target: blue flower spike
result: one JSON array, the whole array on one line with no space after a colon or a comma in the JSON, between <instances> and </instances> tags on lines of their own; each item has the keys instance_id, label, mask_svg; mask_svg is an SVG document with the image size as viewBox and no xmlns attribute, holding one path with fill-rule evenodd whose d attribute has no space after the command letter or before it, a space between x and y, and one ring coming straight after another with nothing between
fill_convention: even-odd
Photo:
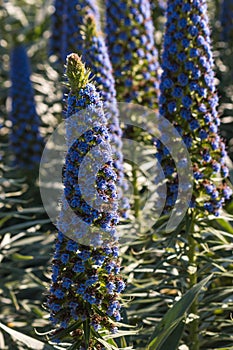
<instances>
[{"instance_id":1,"label":"blue flower spike","mask_svg":"<svg viewBox=\"0 0 233 350\"><path fill-rule=\"evenodd\" d=\"M13 162L19 169L33 171L39 164L44 144L44 142L39 129L41 122L36 110L33 87L30 79L31 73L29 60L25 46L22 44L12 48L10 59L10 74L11 86L10 91L11 105L11 109L9 114L9 118L12 124L10 136L10 148L14 156Z\"/></svg>"},{"instance_id":2,"label":"blue flower spike","mask_svg":"<svg viewBox=\"0 0 233 350\"><path fill-rule=\"evenodd\" d=\"M91 76L97 85L97 89L103 101L103 105L107 121L109 134L111 139L111 143L113 156L113 167L117 174L118 196L118 200L121 202L120 207L120 212L122 217L127 217L127 209L129 208L129 204L127 198L123 197L123 193L127 188L127 184L124 178L124 176L122 146L122 131L119 124L119 112L116 97L115 80L113 74L113 69L109 57L103 34L98 30L97 19L92 15L90 14L85 17L85 24L83 28L84 38L84 43L83 58L86 64L91 70Z\"/></svg>"},{"instance_id":3,"label":"blue flower spike","mask_svg":"<svg viewBox=\"0 0 233 350\"><path fill-rule=\"evenodd\" d=\"M81 27L84 23L84 19L87 14L94 15L99 22L99 13L97 5L95 0L54 0L54 11L52 15L51 24L51 34L49 42L49 55L56 55L58 64L63 67L65 60L67 55L73 52L77 52L81 54L83 47L83 41L81 31L80 32Z\"/></svg>"},{"instance_id":4,"label":"blue flower spike","mask_svg":"<svg viewBox=\"0 0 233 350\"><path fill-rule=\"evenodd\" d=\"M115 206L110 212L99 212L84 201L78 182L79 167L83 156L94 145L101 144L110 140L107 128L107 121L104 115L103 103L95 87L89 80L90 71L86 69L80 58L77 54L73 53L67 56L66 74L70 85L70 91L67 97L67 104L66 119L74 114L83 113L89 117L91 112L98 117L94 120L92 129L85 132L73 143L68 152L64 172L64 190L67 201L73 212L87 224L94 227L99 239L98 245L83 245L77 240L71 239L59 230L55 244L55 250L52 265L52 280L47 302L47 306L50 311L50 319L55 328L51 339L58 342L67 338L72 339L72 343L79 342L80 349L93 348L104 349L96 338L91 335L90 339L86 339L86 325L90 328L91 333L101 331L106 334L117 331L116 323L121 320L120 312L121 306L118 295L125 289L125 284L120 275L120 264L118 243L115 233L118 216ZM116 197L116 174L113 168L113 160L106 163L98 172L96 180L96 188L100 196L110 201ZM108 229L110 239L101 241L101 235L104 228ZM72 325L72 332L68 331Z\"/></svg>"},{"instance_id":5,"label":"blue flower spike","mask_svg":"<svg viewBox=\"0 0 233 350\"><path fill-rule=\"evenodd\" d=\"M185 1L177 0L167 0L167 20L163 46L162 65L163 72L161 78L159 108L160 115L168 119L181 135L190 155L193 164L194 182L194 192L191 207L196 207L202 212L219 216L226 200L231 197L232 191L227 183L228 171L226 164L226 152L224 143L219 134L219 127L220 121L217 110L218 98L214 80L214 65L211 44L206 1L202 0ZM167 179L168 194L165 209L166 213L170 212L174 205L177 197L178 179L175 165L166 149L161 143L157 142L158 153L157 157L165 170L169 168L169 172L165 172Z\"/></svg>"},{"instance_id":6,"label":"blue flower spike","mask_svg":"<svg viewBox=\"0 0 233 350\"><path fill-rule=\"evenodd\" d=\"M138 103L152 108L156 108L158 103L159 83L159 71L158 54L154 40L155 32L151 15L150 0L119 0L106 0L106 25L107 43L109 50L110 58L113 66L116 83L116 88L118 97L121 101Z\"/></svg>"},{"instance_id":7,"label":"blue flower spike","mask_svg":"<svg viewBox=\"0 0 233 350\"><path fill-rule=\"evenodd\" d=\"M220 18L222 30L222 39L227 42L232 42L233 38L233 1L231 0L223 0L222 4L221 5L221 14Z\"/></svg>"}]
</instances>

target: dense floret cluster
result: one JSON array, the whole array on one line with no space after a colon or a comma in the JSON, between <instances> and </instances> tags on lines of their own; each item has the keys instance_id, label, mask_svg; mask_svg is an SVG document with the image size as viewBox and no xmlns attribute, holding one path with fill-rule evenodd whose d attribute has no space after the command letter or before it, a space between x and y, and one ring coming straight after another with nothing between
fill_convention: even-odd
<instances>
[{"instance_id":1,"label":"dense floret cluster","mask_svg":"<svg viewBox=\"0 0 233 350\"><path fill-rule=\"evenodd\" d=\"M124 290L125 284L119 274L120 271L118 246L106 246L102 248L94 249L93 247L83 246L74 241L69 239L59 232L56 241L56 246L52 268L52 283L48 300L48 305L51 314L50 318L53 324L62 328L66 328L76 321L83 321L88 320L91 326L96 330L103 328L112 331L116 331L114 321L120 321L121 317L119 312L121 305L117 299L119 294ZM96 310L95 306L99 307Z\"/></svg>"},{"instance_id":2,"label":"dense floret cluster","mask_svg":"<svg viewBox=\"0 0 233 350\"><path fill-rule=\"evenodd\" d=\"M118 198L121 202L120 206L122 215L125 216L129 206L128 201L123 195L122 190L127 190L127 185L124 176L122 148L122 143L121 139L122 135L122 131L119 124L119 112L117 104L116 96L115 81L113 75L112 67L103 35L98 31L97 22L94 17L90 15L86 17L86 23L84 33L84 44L83 57L87 65L91 70L91 75L94 79L97 85L97 90L102 98L106 119L107 117L108 128L111 139L112 150L113 154L113 165L117 174Z\"/></svg>"},{"instance_id":3,"label":"dense floret cluster","mask_svg":"<svg viewBox=\"0 0 233 350\"><path fill-rule=\"evenodd\" d=\"M157 106L157 97L159 89L158 77L159 75L158 53L155 47L154 36L154 26L151 18L150 3L148 0L119 1L115 0L106 0L106 24L107 42L111 61L113 66L116 83L116 89L120 100L126 102L135 102L153 108Z\"/></svg>"},{"instance_id":4,"label":"dense floret cluster","mask_svg":"<svg viewBox=\"0 0 233 350\"><path fill-rule=\"evenodd\" d=\"M76 127L79 131L80 137L72 143L67 154L66 158L64 176L65 196L69 205L77 216L81 216L83 221L90 225L92 224L103 229L107 229L113 240L116 232L115 225L118 219L117 211L117 206L113 203L112 212L100 211L96 209L91 205L87 203L87 198L89 203L94 203L95 195L95 188L88 182L88 186L84 185L81 189L82 180L87 181L88 177L92 178L91 175L95 170L95 162L99 154L101 157L101 161L104 165L98 172L96 180L96 190L105 202L109 201L114 202L117 198L116 187L117 176L113 168L113 164L110 147L103 149L101 155L98 147L96 151L95 148L110 142L110 137L107 128L107 121L104 115L103 104L99 94L96 90L93 84L88 83L84 88L79 90L78 94L72 91L70 92L67 100L68 104L67 113L68 118L76 114L75 120L77 123L83 121L82 125ZM88 123L87 118L92 121L90 128L82 133L83 128ZM86 163L80 179L80 167L85 158ZM93 154L89 156L89 152L93 149ZM67 119L68 127L70 124L69 119ZM68 133L69 139L72 133ZM66 225L70 226L69 221Z\"/></svg>"},{"instance_id":5,"label":"dense floret cluster","mask_svg":"<svg viewBox=\"0 0 233 350\"><path fill-rule=\"evenodd\" d=\"M73 52L77 52L81 54L83 47L83 42L81 32L81 27L84 23L84 19L85 15L90 14L94 16L99 20L99 14L97 6L95 0L55 0L54 6L55 10L52 16L51 23L51 31L50 44L49 51L50 55L56 55L59 63L63 66L67 55Z\"/></svg>"},{"instance_id":6,"label":"dense floret cluster","mask_svg":"<svg viewBox=\"0 0 233 350\"><path fill-rule=\"evenodd\" d=\"M56 241L56 246L52 269L52 283L47 303L50 310L51 320L60 330L78 322L72 337L82 340L84 323L96 331L101 329L113 332L117 331L114 321L119 321L121 317L119 311L121 307L118 300L119 294L125 289L125 284L119 274L120 270L119 255L116 232L116 225L118 221L117 205L113 205L110 211L99 211L88 204L85 200L87 196L90 204L95 189L104 202L114 202L117 196L116 189L116 174L114 170L110 147L105 149L103 159L109 159L99 171L96 177L96 188L89 186L82 192L79 185L80 166L85 156L91 149L109 142L109 136L107 128L107 121L104 115L103 104L93 84L89 83L89 73L85 68L78 55L72 54L67 57L67 76L70 83L70 92L67 99L67 122L74 113L77 117L76 121L81 124L76 126L81 132L81 136L74 142L72 142L68 127L67 142L71 144L67 153L64 174L64 191L68 204L76 215L86 224L95 228L95 236L89 245L80 244L79 236L74 240L65 236L63 232L59 232ZM82 132L88 120L91 121L92 128ZM108 234L108 239L104 240L102 234L105 230ZM54 336L59 343L59 330ZM64 222L65 225L70 225L70 222ZM59 220L63 220L62 214ZM108 150L110 154L106 157Z\"/></svg>"},{"instance_id":7,"label":"dense floret cluster","mask_svg":"<svg viewBox=\"0 0 233 350\"><path fill-rule=\"evenodd\" d=\"M39 164L41 157L43 145L43 139L39 132L40 120L36 110L34 98L34 93L30 77L31 73L29 60L26 49L24 45L19 45L12 48L10 60L10 75L11 85L10 92L11 104L10 119L12 123L10 138L10 147L14 157L14 164L23 169L34 169L35 166Z\"/></svg>"},{"instance_id":8,"label":"dense floret cluster","mask_svg":"<svg viewBox=\"0 0 233 350\"><path fill-rule=\"evenodd\" d=\"M217 110L218 100L214 82L213 59L212 55L208 22L206 0L194 0L190 3L179 0L168 0L167 19L162 60L163 71L160 84L161 94L159 104L160 115L168 119L176 128L181 135L188 149L193 163L194 181L194 193L191 205L218 216L225 201L229 199L232 192L225 180L228 176L228 169L226 165L226 153L225 146L218 132L220 121ZM166 148L159 142L157 142L158 152L157 157L162 164L168 181L168 193L166 205L166 211L170 210L174 204L177 196L178 180L175 167Z\"/></svg>"}]
</instances>

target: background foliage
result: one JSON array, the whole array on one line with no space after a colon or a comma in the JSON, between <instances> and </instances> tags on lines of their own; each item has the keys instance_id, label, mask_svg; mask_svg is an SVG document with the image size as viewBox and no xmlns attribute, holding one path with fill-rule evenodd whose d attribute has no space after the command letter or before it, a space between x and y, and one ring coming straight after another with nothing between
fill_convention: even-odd
<instances>
[{"instance_id":1,"label":"background foliage","mask_svg":"<svg viewBox=\"0 0 233 350\"><path fill-rule=\"evenodd\" d=\"M34 331L45 332L50 329L47 313L43 306L49 279L49 263L53 248L55 228L50 222L42 206L37 183L31 186L33 180L28 174L14 171L10 165L11 154L8 149L8 137L11 125L8 118L9 104L9 57L12 46L18 41L26 44L31 62L33 83L38 114L42 119L41 133L47 139L62 118L62 78L55 69L52 57L48 59L48 42L50 34L50 19L53 11L52 0L11 0L0 3L0 51L1 55L0 68L1 139L0 182L0 302L0 349L16 349L37 348L46 349L51 347L42 343L46 339ZM145 349L149 338L157 340L159 328L153 333L155 328L166 312L187 291L187 278L190 268L187 257L187 230L185 221L171 236L164 234L164 221L162 217L149 234L142 233L130 246L126 244L121 247L123 272L128 283L124 296L125 306L123 322L138 326L138 335L125 336L125 341L136 349ZM232 305L232 289L233 263L232 258L233 236L232 220L233 202L228 204L226 216L213 221L208 219L195 229L196 238L199 243L197 257L199 268L198 281L214 273L214 278L206 282L208 289L205 294L200 294L199 302L200 330L200 349L230 349L232 345L232 323L230 316ZM233 48L232 41L223 41L221 22L221 0L209 1L209 13L211 21L213 46L216 65L216 80L220 97L221 132L228 145L230 175L233 180L233 69L232 62ZM183 323L185 313L187 316L189 303L196 295L194 291L187 303L187 307L181 310L180 317L169 329L175 347L174 338L180 350L188 349L189 336L188 325L195 315L189 314ZM163 8L154 1L153 17L156 29L155 37L158 49L161 53L161 48L165 21ZM134 235L136 230L130 223L126 223L119 228ZM148 349L172 349L166 344L156 345L154 340ZM37 344L21 338L19 334L25 334L39 340ZM21 333L12 335L1 324ZM126 346L123 341L119 346ZM99 4L103 8L104 2Z\"/></svg>"}]
</instances>

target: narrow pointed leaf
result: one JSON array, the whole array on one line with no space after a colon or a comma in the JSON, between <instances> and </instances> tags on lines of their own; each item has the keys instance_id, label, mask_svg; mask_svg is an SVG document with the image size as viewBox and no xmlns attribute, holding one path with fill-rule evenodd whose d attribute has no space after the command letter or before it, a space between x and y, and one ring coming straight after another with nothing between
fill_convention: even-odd
<instances>
[{"instance_id":1,"label":"narrow pointed leaf","mask_svg":"<svg viewBox=\"0 0 233 350\"><path fill-rule=\"evenodd\" d=\"M85 345L88 350L90 339L90 320L89 318L83 322L83 327L85 338Z\"/></svg>"},{"instance_id":2,"label":"narrow pointed leaf","mask_svg":"<svg viewBox=\"0 0 233 350\"><path fill-rule=\"evenodd\" d=\"M179 323L182 323L186 313L187 313L193 302L196 298L202 289L208 282L211 279L212 275L206 278L197 284L191 289L177 302L174 305L165 315L158 325L157 325L155 330L148 345L148 350L164 350L163 344L165 343L174 330L174 336L176 335L175 328L179 327Z\"/></svg>"},{"instance_id":3,"label":"narrow pointed leaf","mask_svg":"<svg viewBox=\"0 0 233 350\"><path fill-rule=\"evenodd\" d=\"M52 350L53 348L49 345L35 339L22 333L21 333L10 328L1 323L0 324L0 328L4 331L8 333L12 338L17 340L24 344L29 348L31 349L44 350Z\"/></svg>"}]
</instances>

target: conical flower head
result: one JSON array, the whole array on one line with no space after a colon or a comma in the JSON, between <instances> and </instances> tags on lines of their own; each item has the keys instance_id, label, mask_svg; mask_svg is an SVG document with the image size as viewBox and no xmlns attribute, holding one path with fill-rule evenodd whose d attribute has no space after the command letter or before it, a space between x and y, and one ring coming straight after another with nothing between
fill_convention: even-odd
<instances>
[{"instance_id":1,"label":"conical flower head","mask_svg":"<svg viewBox=\"0 0 233 350\"><path fill-rule=\"evenodd\" d=\"M150 3L148 0L128 0L124 1L110 0L106 0L106 27L107 41L110 57L114 70L114 74L116 82L116 87L118 98L122 101L139 103L153 108L157 105L158 83L158 72L159 68L157 51L155 47L154 36L154 26L151 18Z\"/></svg>"},{"instance_id":2,"label":"conical flower head","mask_svg":"<svg viewBox=\"0 0 233 350\"><path fill-rule=\"evenodd\" d=\"M73 49L72 53L73 52L77 52L82 55L83 43L81 31L83 26L85 22L85 18L87 15L91 15L95 17L97 21L99 30L100 17L96 0L73 0L69 2L69 12L70 16L68 18L68 33L67 42L68 42L67 46L69 51Z\"/></svg>"},{"instance_id":3,"label":"conical flower head","mask_svg":"<svg viewBox=\"0 0 233 350\"><path fill-rule=\"evenodd\" d=\"M116 98L115 81L113 75L112 67L103 35L98 30L97 21L94 16L88 15L86 18L86 23L84 27L84 44L83 57L87 65L91 70L93 78L97 85L97 90L102 98L110 136L114 161L113 162L114 169L117 174L118 194L118 198L121 202L120 209L123 216L126 216L126 210L128 207L128 202L126 198L123 198L123 191L128 188L124 178L122 147L122 140L121 142L122 131L119 124L119 112Z\"/></svg>"},{"instance_id":4,"label":"conical flower head","mask_svg":"<svg viewBox=\"0 0 233 350\"><path fill-rule=\"evenodd\" d=\"M29 61L26 49L24 45L19 45L12 48L10 59L10 75L11 85L10 92L11 104L10 119L12 123L10 138L10 146L11 150L14 155L14 164L23 169L33 169L35 165L39 164L41 156L43 144L43 140L39 132L40 120L36 111L34 97L34 93L30 78L31 73Z\"/></svg>"},{"instance_id":5,"label":"conical flower head","mask_svg":"<svg viewBox=\"0 0 233 350\"><path fill-rule=\"evenodd\" d=\"M116 96L115 83L113 75L112 65L110 61L106 45L102 33L98 29L98 23L96 18L91 15L86 15L83 30L83 44L84 48L82 56L87 66L91 69L92 75L97 84L97 89L99 89L101 96L103 100L104 104L112 105L116 107ZM115 110L114 116L117 112Z\"/></svg>"},{"instance_id":6,"label":"conical flower head","mask_svg":"<svg viewBox=\"0 0 233 350\"><path fill-rule=\"evenodd\" d=\"M226 183L228 172L226 165L226 154L225 147L218 132L220 121L217 111L218 98L214 83L213 61L210 40L210 33L208 22L206 0L185 1L177 0L168 0L167 19L162 60L163 73L161 79L160 114L171 122L182 136L187 147L193 164L194 178L194 195L192 204L208 212L218 216L225 200L230 198L231 190ZM168 193L166 210L170 210L174 204L177 196L178 180L174 165L171 160L167 149L157 142L158 152L157 157L161 161L168 180ZM177 165L182 167L182 162Z\"/></svg>"},{"instance_id":7,"label":"conical flower head","mask_svg":"<svg viewBox=\"0 0 233 350\"><path fill-rule=\"evenodd\" d=\"M118 204L113 202L117 198L115 182L117 177L113 169L113 163L110 144L110 137L107 128L107 121L104 114L103 103L94 85L89 82L90 71L86 69L80 58L77 54L70 54L67 59L66 74L70 84L70 92L67 100L66 133L69 150L66 157L65 169L63 175L64 179L65 195L68 203L76 214L82 217L83 221L89 224L93 224L97 227L103 228L108 227L110 235L114 241L115 235L115 227L114 223ZM89 177L93 181L93 174L97 171L98 173L96 181L97 186L97 190L107 203L108 200L113 201L110 212L103 210L99 211L88 203L94 203L95 194L90 183L86 182L87 186L81 184ZM74 141L73 134L76 129L80 137ZM85 161L85 166L80 171L81 163ZM99 158L101 158L101 164L99 164ZM94 162L97 158L97 164Z\"/></svg>"},{"instance_id":8,"label":"conical flower head","mask_svg":"<svg viewBox=\"0 0 233 350\"><path fill-rule=\"evenodd\" d=\"M56 329L53 335L53 339L58 342L64 338L62 330L73 325L73 332L64 336L71 337L73 342L80 342L80 348L88 346L93 349L99 341L91 337L90 342L86 337L86 326L95 331L115 332L117 329L113 323L121 319L119 311L121 307L118 300L120 292L124 289L125 285L119 274L120 269L116 230L116 225L118 221L117 206L113 206L108 212L101 212L90 206L92 192L91 188L84 189L85 195L89 195L89 202L85 202L85 197L79 186L80 180L80 166L85 156L93 148L101 145L110 140L107 128L107 121L104 115L103 104L95 87L88 79L90 74L85 68L77 54L72 54L67 57L66 73L70 84L70 92L67 98L67 122L74 114L77 118L77 128L85 128L86 123L82 123L82 114L86 117L87 122L92 115L95 119L91 122L92 128L81 133L80 137L71 144L66 157L64 172L64 193L68 204L74 214L86 224L94 227L94 235L90 246L81 244L78 236L73 240L64 235L68 226L72 226L72 220L68 221L62 220L66 209L64 204L60 218L60 228L64 223L64 232L59 231L56 241L56 245L52 268L52 283L47 301L47 305L50 310L50 318ZM113 162L110 154L107 161L99 171L96 180L96 190L104 201L114 201L116 197L116 175L113 168ZM109 239L103 240L102 233L105 229L109 234ZM67 128L67 142L69 143L71 134ZM74 77L79 78L77 83ZM107 156L103 153L103 159Z\"/></svg>"},{"instance_id":9,"label":"conical flower head","mask_svg":"<svg viewBox=\"0 0 233 350\"><path fill-rule=\"evenodd\" d=\"M73 52L77 52L81 54L83 47L83 42L81 34L81 27L84 23L84 19L85 15L90 14L94 16L99 20L98 8L95 0L55 0L54 6L55 10L52 16L51 23L51 32L49 52L51 56L52 53L58 57L58 62L63 66L67 55Z\"/></svg>"}]
</instances>

